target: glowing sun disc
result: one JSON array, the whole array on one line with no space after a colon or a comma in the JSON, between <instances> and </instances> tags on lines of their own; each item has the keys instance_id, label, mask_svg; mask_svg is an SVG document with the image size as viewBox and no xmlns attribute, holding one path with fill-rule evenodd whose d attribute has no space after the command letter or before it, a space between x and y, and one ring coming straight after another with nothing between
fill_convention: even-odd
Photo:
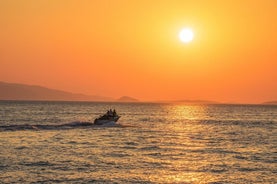
<instances>
[{"instance_id":1,"label":"glowing sun disc","mask_svg":"<svg viewBox=\"0 0 277 184\"><path fill-rule=\"evenodd\" d=\"M185 28L181 30L179 34L179 37L181 41L187 43L192 41L194 37L194 34L192 30L188 28Z\"/></svg>"}]
</instances>

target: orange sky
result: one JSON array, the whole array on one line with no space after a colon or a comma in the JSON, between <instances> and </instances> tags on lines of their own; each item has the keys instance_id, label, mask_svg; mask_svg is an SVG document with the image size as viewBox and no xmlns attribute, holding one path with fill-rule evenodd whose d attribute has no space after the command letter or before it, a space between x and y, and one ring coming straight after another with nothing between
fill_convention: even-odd
<instances>
[{"instance_id":1,"label":"orange sky","mask_svg":"<svg viewBox=\"0 0 277 184\"><path fill-rule=\"evenodd\" d=\"M0 0L0 81L33 84L74 92L89 94L95 94L117 98L123 95L128 95L144 100L202 99L226 102L257 103L277 99L277 0L238 0L228 1L216 0L190 1L182 0L178 1L146 0L131 1L127 0L38 0ZM191 43L185 44L179 41L178 34L183 27L189 27L194 30L195 38Z\"/></svg>"}]
</instances>

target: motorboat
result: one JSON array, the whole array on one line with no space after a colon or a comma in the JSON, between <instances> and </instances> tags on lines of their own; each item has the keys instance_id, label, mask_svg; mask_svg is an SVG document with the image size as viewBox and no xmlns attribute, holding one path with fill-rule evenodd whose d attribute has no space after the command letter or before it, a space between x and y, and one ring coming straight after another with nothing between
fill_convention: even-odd
<instances>
[{"instance_id":1,"label":"motorboat","mask_svg":"<svg viewBox=\"0 0 277 184\"><path fill-rule=\"evenodd\" d=\"M115 125L118 120L119 120L120 116L118 116L115 110L112 111L111 109L106 112L108 113L106 113L103 115L102 115L94 120L94 124L97 125Z\"/></svg>"}]
</instances>

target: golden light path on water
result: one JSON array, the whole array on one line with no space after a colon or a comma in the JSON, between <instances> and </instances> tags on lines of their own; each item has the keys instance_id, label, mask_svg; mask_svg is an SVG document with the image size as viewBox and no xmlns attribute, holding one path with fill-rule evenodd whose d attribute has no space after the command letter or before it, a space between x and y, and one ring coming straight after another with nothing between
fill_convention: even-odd
<instances>
[{"instance_id":1,"label":"golden light path on water","mask_svg":"<svg viewBox=\"0 0 277 184\"><path fill-rule=\"evenodd\" d=\"M213 181L213 176L203 172L190 172L198 169L199 164L194 161L198 160L192 153L191 155L182 153L184 149L191 148L197 149L201 147L205 147L204 143L195 147L194 141L192 141L192 134L198 133L204 131L203 127L196 122L184 125L182 121L184 119L195 120L200 119L199 115L201 114L201 116L205 115L205 106L190 106L179 104L165 108L168 113L168 119L174 120L174 123L168 123L164 125L163 129L169 131L162 137L161 141L163 145L168 145L163 148L171 151L169 155L174 156L169 159L170 169L173 172L169 172L167 168L160 174L158 174L156 179L159 178L159 182L174 183L186 182L189 183L201 183L201 181L210 182L208 181ZM152 181L155 182L155 180Z\"/></svg>"}]
</instances>

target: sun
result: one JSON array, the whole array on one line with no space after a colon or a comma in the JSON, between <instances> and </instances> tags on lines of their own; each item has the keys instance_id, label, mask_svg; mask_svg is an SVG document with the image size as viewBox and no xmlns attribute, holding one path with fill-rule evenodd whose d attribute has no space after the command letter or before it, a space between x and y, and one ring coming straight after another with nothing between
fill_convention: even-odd
<instances>
[{"instance_id":1,"label":"sun","mask_svg":"<svg viewBox=\"0 0 277 184\"><path fill-rule=\"evenodd\" d=\"M179 34L179 37L182 42L187 43L188 43L192 41L194 37L194 35L193 31L189 28L185 28L181 30Z\"/></svg>"}]
</instances>

